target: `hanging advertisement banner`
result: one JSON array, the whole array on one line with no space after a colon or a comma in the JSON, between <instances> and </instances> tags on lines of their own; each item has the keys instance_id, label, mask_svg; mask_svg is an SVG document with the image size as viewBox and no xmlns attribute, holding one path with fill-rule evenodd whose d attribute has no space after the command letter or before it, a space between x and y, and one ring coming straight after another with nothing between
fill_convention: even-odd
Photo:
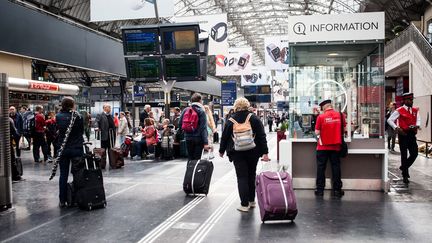
<instances>
[{"instance_id":1,"label":"hanging advertisement banner","mask_svg":"<svg viewBox=\"0 0 432 243\"><path fill-rule=\"evenodd\" d=\"M260 85L270 85L270 80L268 74L267 76L267 71L266 67L262 66L252 66L252 73L249 75L242 75L241 78L241 86Z\"/></svg>"},{"instance_id":2,"label":"hanging advertisement banner","mask_svg":"<svg viewBox=\"0 0 432 243\"><path fill-rule=\"evenodd\" d=\"M385 16L384 12L370 12L366 13L339 14L331 15L316 15L294 16L289 16L288 27L288 34L290 42L312 42L319 41L368 40L383 40L385 37Z\"/></svg>"},{"instance_id":3,"label":"hanging advertisement banner","mask_svg":"<svg viewBox=\"0 0 432 243\"><path fill-rule=\"evenodd\" d=\"M252 52L252 48L230 48L226 54L220 54L216 55L216 76L230 76L251 75L252 73L252 59L253 57Z\"/></svg>"},{"instance_id":4,"label":"hanging advertisement banner","mask_svg":"<svg viewBox=\"0 0 432 243\"><path fill-rule=\"evenodd\" d=\"M156 17L155 13L154 2L155 0L91 0L90 5L90 22L105 21L124 20L133 19L154 18ZM158 10L159 17L169 17L174 16L174 0L157 0Z\"/></svg>"},{"instance_id":5,"label":"hanging advertisement banner","mask_svg":"<svg viewBox=\"0 0 432 243\"><path fill-rule=\"evenodd\" d=\"M227 53L229 48L228 39L228 28L227 13L223 14L212 15L194 16L175 17L173 22L179 23L183 23L198 22L200 26L201 32L207 33L209 40L208 55L217 55L221 53Z\"/></svg>"},{"instance_id":6,"label":"hanging advertisement banner","mask_svg":"<svg viewBox=\"0 0 432 243\"><path fill-rule=\"evenodd\" d=\"M265 66L270 70L281 70L288 69L290 60L289 55L289 43L288 36L274 36L272 37L265 37L264 40Z\"/></svg>"},{"instance_id":7,"label":"hanging advertisement banner","mask_svg":"<svg viewBox=\"0 0 432 243\"><path fill-rule=\"evenodd\" d=\"M221 105L224 106L233 106L235 101L237 98L237 92L236 81L234 80L230 80L228 81L222 81L221 90Z\"/></svg>"}]
</instances>

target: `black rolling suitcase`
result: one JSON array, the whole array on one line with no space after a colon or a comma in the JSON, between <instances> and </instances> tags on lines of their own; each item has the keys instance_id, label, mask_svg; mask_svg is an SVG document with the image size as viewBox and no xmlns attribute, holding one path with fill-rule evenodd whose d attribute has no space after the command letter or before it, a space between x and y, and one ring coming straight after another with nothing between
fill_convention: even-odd
<instances>
[{"instance_id":1,"label":"black rolling suitcase","mask_svg":"<svg viewBox=\"0 0 432 243\"><path fill-rule=\"evenodd\" d=\"M208 195L212 175L214 167L212 162L209 159L210 154L208 152L208 159L203 159L204 150L200 160L196 160L188 161L185 175L183 185L183 189L186 194L203 194Z\"/></svg>"},{"instance_id":2,"label":"black rolling suitcase","mask_svg":"<svg viewBox=\"0 0 432 243\"><path fill-rule=\"evenodd\" d=\"M104 187L103 182L102 170L96 166L96 163L93 158L86 157L84 161L85 167L78 171L74 177L73 188L74 200L81 209L90 210L98 208L102 208L106 207L106 200Z\"/></svg>"}]
</instances>

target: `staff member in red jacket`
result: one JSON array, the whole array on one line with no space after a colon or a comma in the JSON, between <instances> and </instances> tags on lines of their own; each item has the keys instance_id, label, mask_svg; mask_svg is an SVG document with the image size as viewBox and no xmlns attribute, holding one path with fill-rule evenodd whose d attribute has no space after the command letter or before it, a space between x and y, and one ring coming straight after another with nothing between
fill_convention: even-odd
<instances>
[{"instance_id":1,"label":"staff member in red jacket","mask_svg":"<svg viewBox=\"0 0 432 243\"><path fill-rule=\"evenodd\" d=\"M45 163L48 159L48 149L45 137L45 127L46 129L45 117L43 113L43 107L39 105L38 104L35 108L35 130L33 136L33 155L35 163L39 163L43 161L40 160L40 148L42 148L42 150L44 157L44 159Z\"/></svg>"},{"instance_id":2,"label":"staff member in red jacket","mask_svg":"<svg viewBox=\"0 0 432 243\"><path fill-rule=\"evenodd\" d=\"M394 111L387 121L390 126L398 133L398 137L401 154L401 165L399 168L402 172L403 182L408 185L410 176L408 170L412 165L416 159L418 155L418 147L416 137L417 131L420 127L421 121L420 116L418 113L419 109L413 107L413 93L403 93L404 105L400 107ZM409 151L410 156L407 158L407 151ZM398 120L398 125L396 124L396 120Z\"/></svg>"},{"instance_id":3,"label":"staff member in red jacket","mask_svg":"<svg viewBox=\"0 0 432 243\"><path fill-rule=\"evenodd\" d=\"M342 134L341 123L345 124L344 117L338 112L334 110L332 105L331 100L324 100L319 104L323 113L319 115L316 122L315 131L318 140L316 156L317 158L317 174L315 196L323 196L325 185L325 173L327 161L330 159L332 171L333 195L336 197L341 197L345 194L342 189L341 173L339 152L341 148L342 141L341 140Z\"/></svg>"}]
</instances>

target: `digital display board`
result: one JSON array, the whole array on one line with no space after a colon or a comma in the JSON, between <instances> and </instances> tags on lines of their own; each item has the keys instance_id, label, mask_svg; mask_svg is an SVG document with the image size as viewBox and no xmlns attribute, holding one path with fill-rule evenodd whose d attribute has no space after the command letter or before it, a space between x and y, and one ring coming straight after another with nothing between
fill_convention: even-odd
<instances>
[{"instance_id":1,"label":"digital display board","mask_svg":"<svg viewBox=\"0 0 432 243\"><path fill-rule=\"evenodd\" d=\"M263 103L270 103L271 101L271 95L246 95L245 93L245 98L249 100L250 102Z\"/></svg>"},{"instance_id":2,"label":"digital display board","mask_svg":"<svg viewBox=\"0 0 432 243\"><path fill-rule=\"evenodd\" d=\"M161 57L135 57L133 58L126 58L126 64L127 74L128 78L132 81L145 82L156 82L162 79L161 64Z\"/></svg>"},{"instance_id":3,"label":"digital display board","mask_svg":"<svg viewBox=\"0 0 432 243\"><path fill-rule=\"evenodd\" d=\"M164 58L164 64L165 76L166 80L189 81L203 80L203 77L199 74L201 73L200 66L200 60L199 56L193 56L190 55L186 56L182 56L168 57Z\"/></svg>"},{"instance_id":4,"label":"digital display board","mask_svg":"<svg viewBox=\"0 0 432 243\"><path fill-rule=\"evenodd\" d=\"M160 54L159 37L159 33L158 29L153 28L149 29L142 28L140 29L133 29L123 30L123 34L124 50L125 55L133 55L154 54Z\"/></svg>"},{"instance_id":5,"label":"digital display board","mask_svg":"<svg viewBox=\"0 0 432 243\"><path fill-rule=\"evenodd\" d=\"M197 25L190 25L192 26L176 27L171 27L161 28L161 32L162 50L163 54L178 54L195 53L199 53L199 38L198 40L199 26Z\"/></svg>"},{"instance_id":6,"label":"digital display board","mask_svg":"<svg viewBox=\"0 0 432 243\"><path fill-rule=\"evenodd\" d=\"M258 86L245 86L244 89L244 93L247 94L271 94L271 89L270 85L262 85Z\"/></svg>"}]
</instances>

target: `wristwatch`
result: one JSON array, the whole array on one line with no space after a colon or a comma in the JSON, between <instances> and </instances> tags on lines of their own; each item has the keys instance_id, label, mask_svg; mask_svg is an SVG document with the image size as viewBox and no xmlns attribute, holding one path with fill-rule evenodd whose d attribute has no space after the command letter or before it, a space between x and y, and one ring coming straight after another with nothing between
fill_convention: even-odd
<instances>
[{"instance_id":1,"label":"wristwatch","mask_svg":"<svg viewBox=\"0 0 432 243\"><path fill-rule=\"evenodd\" d=\"M289 49L286 47L284 47L283 49L282 47L280 62L283 64L289 64Z\"/></svg>"},{"instance_id":2,"label":"wristwatch","mask_svg":"<svg viewBox=\"0 0 432 243\"><path fill-rule=\"evenodd\" d=\"M238 67L241 69L245 69L245 68L247 65L249 61L250 57L250 55L246 53L245 53L239 58L238 63Z\"/></svg>"},{"instance_id":3,"label":"wristwatch","mask_svg":"<svg viewBox=\"0 0 432 243\"><path fill-rule=\"evenodd\" d=\"M217 55L216 58L216 65L222 67L223 67L227 66L228 62L228 58L223 55Z\"/></svg>"},{"instance_id":4,"label":"wristwatch","mask_svg":"<svg viewBox=\"0 0 432 243\"><path fill-rule=\"evenodd\" d=\"M227 30L227 24L223 22L221 22L215 25L215 26L211 28L211 32L210 34L211 38L217 42L223 42L227 37L228 28ZM223 34L221 34L221 28L223 28Z\"/></svg>"},{"instance_id":5,"label":"wristwatch","mask_svg":"<svg viewBox=\"0 0 432 243\"><path fill-rule=\"evenodd\" d=\"M272 43L266 47L267 52L274 62L278 62L280 60L281 56L281 52L279 47Z\"/></svg>"}]
</instances>

